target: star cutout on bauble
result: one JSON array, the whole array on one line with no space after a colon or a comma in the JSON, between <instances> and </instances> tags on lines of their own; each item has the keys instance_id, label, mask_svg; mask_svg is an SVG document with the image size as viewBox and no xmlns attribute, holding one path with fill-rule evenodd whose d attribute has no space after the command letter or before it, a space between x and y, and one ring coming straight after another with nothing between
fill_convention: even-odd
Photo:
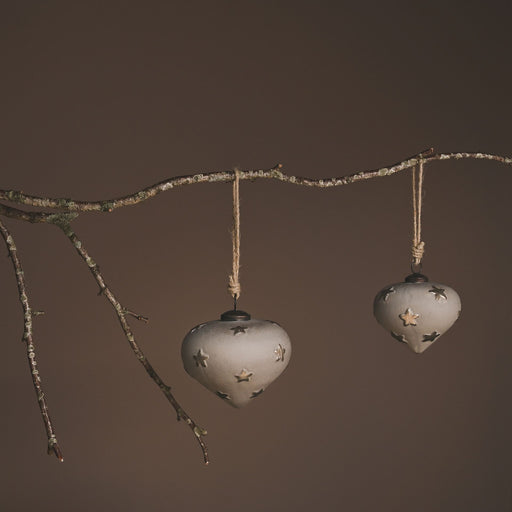
<instances>
[{"instance_id":1,"label":"star cutout on bauble","mask_svg":"<svg viewBox=\"0 0 512 512\"><path fill-rule=\"evenodd\" d=\"M395 292L396 291L394 287L392 286L382 290L379 294L379 295L378 299L383 301L386 302L390 294Z\"/></svg>"},{"instance_id":2,"label":"star cutout on bauble","mask_svg":"<svg viewBox=\"0 0 512 512\"><path fill-rule=\"evenodd\" d=\"M203 353L202 349L199 349L196 355L192 355L196 363L196 366L201 366L206 368L207 366L206 360L210 358L207 354Z\"/></svg>"},{"instance_id":3,"label":"star cutout on bauble","mask_svg":"<svg viewBox=\"0 0 512 512\"><path fill-rule=\"evenodd\" d=\"M434 294L436 300L438 301L442 299L447 301L447 297L445 293L445 289L440 288L433 285L429 292Z\"/></svg>"},{"instance_id":4,"label":"star cutout on bauble","mask_svg":"<svg viewBox=\"0 0 512 512\"><path fill-rule=\"evenodd\" d=\"M254 398L257 397L263 393L264 389L263 388L261 389L253 392L250 398Z\"/></svg>"},{"instance_id":5,"label":"star cutout on bauble","mask_svg":"<svg viewBox=\"0 0 512 512\"><path fill-rule=\"evenodd\" d=\"M402 343L407 343L407 340L406 340L404 335L402 334L397 334L392 331L390 332L391 336L396 340Z\"/></svg>"},{"instance_id":6,"label":"star cutout on bauble","mask_svg":"<svg viewBox=\"0 0 512 512\"><path fill-rule=\"evenodd\" d=\"M203 324L200 324L194 327L191 331L191 333L193 333L202 328L207 324L205 323L201 323Z\"/></svg>"},{"instance_id":7,"label":"star cutout on bauble","mask_svg":"<svg viewBox=\"0 0 512 512\"><path fill-rule=\"evenodd\" d=\"M231 330L233 331L233 335L235 335L241 333L245 333L247 327L237 326L230 329Z\"/></svg>"},{"instance_id":8,"label":"star cutout on bauble","mask_svg":"<svg viewBox=\"0 0 512 512\"><path fill-rule=\"evenodd\" d=\"M440 335L441 334L435 331L430 334L427 334L423 335L422 343L423 342L432 342L436 340Z\"/></svg>"},{"instance_id":9,"label":"star cutout on bauble","mask_svg":"<svg viewBox=\"0 0 512 512\"><path fill-rule=\"evenodd\" d=\"M400 318L403 322L405 327L410 325L415 326L417 325L416 319L421 315L413 313L413 312L410 307L406 309L405 313L399 315Z\"/></svg>"},{"instance_id":10,"label":"star cutout on bauble","mask_svg":"<svg viewBox=\"0 0 512 512\"><path fill-rule=\"evenodd\" d=\"M284 363L284 355L286 351L286 350L280 343L277 348L274 351L274 352L276 356L276 361L283 361Z\"/></svg>"},{"instance_id":11,"label":"star cutout on bauble","mask_svg":"<svg viewBox=\"0 0 512 512\"><path fill-rule=\"evenodd\" d=\"M220 391L217 391L216 394L218 396L222 399L225 400L231 400L231 397L227 394Z\"/></svg>"},{"instance_id":12,"label":"star cutout on bauble","mask_svg":"<svg viewBox=\"0 0 512 512\"><path fill-rule=\"evenodd\" d=\"M236 378L238 383L243 382L249 382L250 378L253 376L253 372L248 371L247 369L243 368L240 372L240 373L235 375L235 379Z\"/></svg>"}]
</instances>

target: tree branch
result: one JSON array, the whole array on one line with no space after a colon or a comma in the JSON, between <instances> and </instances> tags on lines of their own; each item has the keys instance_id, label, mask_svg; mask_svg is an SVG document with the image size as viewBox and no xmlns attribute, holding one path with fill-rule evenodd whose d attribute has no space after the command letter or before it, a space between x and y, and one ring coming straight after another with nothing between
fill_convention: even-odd
<instances>
[{"instance_id":1,"label":"tree branch","mask_svg":"<svg viewBox=\"0 0 512 512\"><path fill-rule=\"evenodd\" d=\"M161 193L177 187L197 183L229 182L233 181L234 171L217 171L170 178L129 195L114 199L99 201L82 201L65 198L46 198L24 194L23 192L14 190L0 190L0 200L5 200L19 204L48 208L71 212L85 212L89 211L110 212L118 208L137 204L152 198ZM321 178L314 178L290 176L283 173L281 163L267 170L238 170L240 180L273 179L287 183L311 187L326 188L341 186L372 178L388 176L416 166L421 158L424 164L438 160L481 159L495 161L508 165L512 165L512 158L484 153L470 153L466 152L433 154L428 150L419 154L390 166L368 171L357 172L343 177Z\"/></svg>"},{"instance_id":2,"label":"tree branch","mask_svg":"<svg viewBox=\"0 0 512 512\"><path fill-rule=\"evenodd\" d=\"M15 208L6 205L0 204L0 214L5 216L32 223L47 223L66 222L70 222L78 217L78 213L51 213L39 211L35 212L29 212Z\"/></svg>"},{"instance_id":3,"label":"tree branch","mask_svg":"<svg viewBox=\"0 0 512 512\"><path fill-rule=\"evenodd\" d=\"M23 340L26 344L28 361L34 387L38 400L40 410L47 434L48 444L48 454L53 453L63 463L63 456L54 431L50 417L38 370L34 343L33 340L33 332L32 317L42 313L38 311L32 311L27 295L23 269L17 254L17 249L13 237L0 220L0 231L7 246L9 256L13 264L16 276L20 301L22 305L24 313L24 327Z\"/></svg>"},{"instance_id":4,"label":"tree branch","mask_svg":"<svg viewBox=\"0 0 512 512\"><path fill-rule=\"evenodd\" d=\"M189 426L200 446L202 451L205 464L209 464L208 450L203 438L208 432L196 424L184 410L172 394L170 386L166 385L150 363L138 345L126 317L133 316L139 320L147 321L146 317L137 314L123 307L106 283L97 264L91 257L80 240L72 229L70 223L66 221L53 220L51 222L57 225L61 229L72 244L79 255L87 265L90 271L100 288L102 296L103 294L113 307L117 315L123 331L127 340L135 355L148 374L161 390L176 411L178 421L182 419Z\"/></svg>"},{"instance_id":5,"label":"tree branch","mask_svg":"<svg viewBox=\"0 0 512 512\"><path fill-rule=\"evenodd\" d=\"M218 171L170 178L130 195L102 201L82 201L64 198L46 198L29 195L17 190L0 190L0 199L13 203L35 207L51 208L59 212L33 211L29 212L5 205L0 203L0 215L34 223L49 223L57 225L65 234L88 267L100 288L100 294L104 295L116 311L123 332L136 356L151 378L160 388L177 413L178 420L183 419L192 430L201 448L205 463L209 461L207 448L203 438L207 432L197 425L182 408L171 393L171 388L162 381L137 344L127 319L128 315L145 322L147 318L123 307L106 284L97 264L90 256L77 236L71 228L70 223L78 216L78 212L110 212L115 209L140 203L168 190L181 186L199 183L232 182L234 178L234 171ZM430 149L388 167L355 173L342 177L316 178L289 176L282 172L282 165L279 164L267 170L253 170L237 171L240 180L272 179L291 184L310 187L327 188L340 186L378 177L389 176L415 166L420 162L424 164L439 160L450 160L471 159L495 161L507 165L512 165L512 158L484 153L449 153L431 154L434 150ZM28 357L34 385L48 436L48 450L63 460L49 416L37 368L32 337L32 316L41 313L31 311L27 298L23 272L12 237L0 221L0 231L7 245L16 273L20 298L24 310L25 326L23 338L27 343Z\"/></svg>"}]
</instances>

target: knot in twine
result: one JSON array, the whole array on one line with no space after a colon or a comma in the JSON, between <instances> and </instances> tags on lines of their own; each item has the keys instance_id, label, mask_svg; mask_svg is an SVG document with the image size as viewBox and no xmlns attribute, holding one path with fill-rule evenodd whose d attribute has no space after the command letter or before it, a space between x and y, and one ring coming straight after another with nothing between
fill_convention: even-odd
<instances>
[{"instance_id":1,"label":"knot in twine","mask_svg":"<svg viewBox=\"0 0 512 512\"><path fill-rule=\"evenodd\" d=\"M236 278L234 275L230 275L229 278L228 290L230 294L233 298L237 298L240 296L241 292L241 287L240 283L238 279L238 275Z\"/></svg>"},{"instance_id":2,"label":"knot in twine","mask_svg":"<svg viewBox=\"0 0 512 512\"><path fill-rule=\"evenodd\" d=\"M421 241L416 245L413 245L411 249L411 253L413 258L413 261L415 265L419 265L424 255L425 249L425 242Z\"/></svg>"}]
</instances>

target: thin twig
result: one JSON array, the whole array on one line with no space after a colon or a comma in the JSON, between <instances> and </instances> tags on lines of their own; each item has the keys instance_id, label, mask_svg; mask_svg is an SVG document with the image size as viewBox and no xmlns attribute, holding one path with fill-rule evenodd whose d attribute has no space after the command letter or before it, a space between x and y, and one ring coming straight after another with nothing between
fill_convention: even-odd
<instances>
[{"instance_id":1,"label":"thin twig","mask_svg":"<svg viewBox=\"0 0 512 512\"><path fill-rule=\"evenodd\" d=\"M146 317L138 315L123 307L106 283L96 263L91 257L80 240L72 229L69 222L53 222L63 231L74 247L77 252L87 265L94 278L105 296L115 310L126 338L135 355L151 378L161 390L176 411L178 420L182 419L191 429L201 448L205 464L209 464L208 450L203 438L208 432L196 424L184 410L172 394L170 386L166 385L150 363L137 343L131 328L127 320L127 315L132 316L140 320L147 321Z\"/></svg>"},{"instance_id":2,"label":"thin twig","mask_svg":"<svg viewBox=\"0 0 512 512\"><path fill-rule=\"evenodd\" d=\"M216 171L170 178L129 195L114 199L99 201L82 201L66 198L46 198L25 194L21 191L11 190L0 190L0 200L4 200L19 204L55 209L70 212L87 211L110 212L118 208L137 204L154 197L160 193L180 186L210 182L229 182L233 180L234 171ZM238 170L240 180L271 179L293 184L311 187L326 188L341 186L372 178L389 176L417 165L420 159L425 163L440 160L478 159L491 160L512 166L512 158L491 154L475 152L445 153L430 155L431 149L390 166L368 171L357 172L343 177L319 178L300 177L287 175L283 172L281 163L267 170Z\"/></svg>"},{"instance_id":3,"label":"thin twig","mask_svg":"<svg viewBox=\"0 0 512 512\"><path fill-rule=\"evenodd\" d=\"M147 323L149 322L149 318L146 316L141 315L134 312L130 310L126 309L125 308L124 313L127 315L129 315L135 318L140 321ZM103 290L101 290L101 294L103 294Z\"/></svg>"},{"instance_id":4,"label":"thin twig","mask_svg":"<svg viewBox=\"0 0 512 512\"><path fill-rule=\"evenodd\" d=\"M33 311L30 306L27 294L23 268L17 254L17 249L13 237L0 220L0 231L4 239L8 249L9 256L13 264L16 276L19 294L19 298L23 308L24 314L24 327L23 340L26 344L28 361L34 387L38 400L40 410L47 434L48 444L47 450L50 455L52 453L63 463L63 455L56 438L42 386L37 363L34 343L33 338L33 328L32 317L42 313L39 311Z\"/></svg>"}]
</instances>

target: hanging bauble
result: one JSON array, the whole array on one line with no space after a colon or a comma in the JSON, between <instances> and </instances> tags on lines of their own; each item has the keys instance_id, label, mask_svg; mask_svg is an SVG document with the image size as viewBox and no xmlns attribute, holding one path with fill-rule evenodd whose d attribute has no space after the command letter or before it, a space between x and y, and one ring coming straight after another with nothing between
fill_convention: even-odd
<instances>
[{"instance_id":1,"label":"hanging bauble","mask_svg":"<svg viewBox=\"0 0 512 512\"><path fill-rule=\"evenodd\" d=\"M453 289L446 285L429 281L427 277L419 273L413 273L405 278L405 282L394 284L385 288L378 293L374 301L374 314L377 320L391 335L397 341L407 344L414 352L421 353L434 343L437 339L449 329L458 318L461 312L461 302L459 296Z\"/></svg>"},{"instance_id":2,"label":"hanging bauble","mask_svg":"<svg viewBox=\"0 0 512 512\"><path fill-rule=\"evenodd\" d=\"M184 366L187 373L231 406L239 408L245 406L263 393L266 389L284 370L288 364L291 354L291 344L287 333L275 322L264 320L252 319L248 313L238 310L233 310L222 314L220 320L210 321L194 327L185 337L182 344L181 353Z\"/></svg>"}]
</instances>

